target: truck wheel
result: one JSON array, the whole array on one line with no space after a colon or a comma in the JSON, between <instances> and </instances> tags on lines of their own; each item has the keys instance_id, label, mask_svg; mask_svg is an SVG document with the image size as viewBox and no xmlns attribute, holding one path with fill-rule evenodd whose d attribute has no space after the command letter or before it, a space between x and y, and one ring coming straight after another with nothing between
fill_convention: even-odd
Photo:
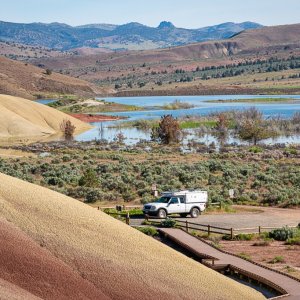
<instances>
[{"instance_id":1,"label":"truck wheel","mask_svg":"<svg viewBox=\"0 0 300 300\"><path fill-rule=\"evenodd\" d=\"M198 208L194 208L192 209L190 214L192 218L198 218L200 214L200 210Z\"/></svg>"},{"instance_id":2,"label":"truck wheel","mask_svg":"<svg viewBox=\"0 0 300 300\"><path fill-rule=\"evenodd\" d=\"M164 209L160 209L157 214L157 216L161 219L165 219L167 216L167 214L165 210Z\"/></svg>"},{"instance_id":3,"label":"truck wheel","mask_svg":"<svg viewBox=\"0 0 300 300\"><path fill-rule=\"evenodd\" d=\"M180 217L185 218L186 218L188 214L186 213L182 213L181 212Z\"/></svg>"}]
</instances>

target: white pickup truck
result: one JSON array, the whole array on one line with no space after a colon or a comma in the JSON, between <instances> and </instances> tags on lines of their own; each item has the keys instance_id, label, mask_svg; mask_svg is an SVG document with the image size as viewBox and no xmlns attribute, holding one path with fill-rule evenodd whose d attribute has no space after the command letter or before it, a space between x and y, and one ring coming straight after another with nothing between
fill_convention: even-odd
<instances>
[{"instance_id":1,"label":"white pickup truck","mask_svg":"<svg viewBox=\"0 0 300 300\"><path fill-rule=\"evenodd\" d=\"M162 193L161 198L154 202L150 203L144 205L143 209L143 213L147 215L153 215L157 216L162 219L167 217L170 214L180 214L181 217L186 217L189 213L192 218L196 218L206 209L206 205L208 200L208 193L205 191L180 191L176 192L168 192Z\"/></svg>"}]
</instances>

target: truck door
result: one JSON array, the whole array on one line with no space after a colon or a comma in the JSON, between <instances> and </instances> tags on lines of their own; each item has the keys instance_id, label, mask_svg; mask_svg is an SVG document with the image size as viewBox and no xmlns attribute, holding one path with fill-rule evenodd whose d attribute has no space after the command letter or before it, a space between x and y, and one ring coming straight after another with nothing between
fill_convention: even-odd
<instances>
[{"instance_id":1,"label":"truck door","mask_svg":"<svg viewBox=\"0 0 300 300\"><path fill-rule=\"evenodd\" d=\"M188 212L186 208L186 200L184 196L180 196L179 198L180 206L180 210L177 212L181 213L185 213Z\"/></svg>"},{"instance_id":2,"label":"truck door","mask_svg":"<svg viewBox=\"0 0 300 300\"><path fill-rule=\"evenodd\" d=\"M176 197L172 197L169 203L168 208L168 213L172 214L173 213L179 213L180 211L180 205L181 207L179 199Z\"/></svg>"}]
</instances>

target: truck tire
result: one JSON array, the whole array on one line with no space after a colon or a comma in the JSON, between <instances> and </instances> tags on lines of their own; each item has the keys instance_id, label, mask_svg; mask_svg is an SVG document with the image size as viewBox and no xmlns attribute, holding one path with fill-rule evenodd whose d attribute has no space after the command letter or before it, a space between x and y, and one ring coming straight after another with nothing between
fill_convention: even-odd
<instances>
[{"instance_id":1,"label":"truck tire","mask_svg":"<svg viewBox=\"0 0 300 300\"><path fill-rule=\"evenodd\" d=\"M188 214L186 213L182 213L181 212L180 217L185 218L186 218Z\"/></svg>"},{"instance_id":2,"label":"truck tire","mask_svg":"<svg viewBox=\"0 0 300 300\"><path fill-rule=\"evenodd\" d=\"M159 209L157 215L160 219L165 219L167 217L167 213L166 210L162 209Z\"/></svg>"},{"instance_id":3,"label":"truck tire","mask_svg":"<svg viewBox=\"0 0 300 300\"><path fill-rule=\"evenodd\" d=\"M190 214L192 218L198 218L200 214L200 210L198 208L194 207L193 209L192 207Z\"/></svg>"}]
</instances>

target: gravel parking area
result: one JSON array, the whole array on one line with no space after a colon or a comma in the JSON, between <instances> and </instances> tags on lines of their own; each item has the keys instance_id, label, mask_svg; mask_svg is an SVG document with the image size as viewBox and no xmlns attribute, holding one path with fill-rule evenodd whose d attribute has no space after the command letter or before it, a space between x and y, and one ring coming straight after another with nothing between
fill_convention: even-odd
<instances>
[{"instance_id":1,"label":"gravel parking area","mask_svg":"<svg viewBox=\"0 0 300 300\"><path fill-rule=\"evenodd\" d=\"M221 227L228 228L232 228L237 229L257 227L261 226L266 227L274 227L293 226L297 226L300 222L300 209L285 209L281 208L259 207L242 207L246 210L239 210L240 206L235 206L238 212L236 213L210 214L204 214L195 219L189 217L185 218L177 218L178 220L183 221L187 220L187 221L201 224ZM140 225L144 219L136 219L130 221L135 225ZM251 212L251 208L253 209Z\"/></svg>"}]
</instances>

